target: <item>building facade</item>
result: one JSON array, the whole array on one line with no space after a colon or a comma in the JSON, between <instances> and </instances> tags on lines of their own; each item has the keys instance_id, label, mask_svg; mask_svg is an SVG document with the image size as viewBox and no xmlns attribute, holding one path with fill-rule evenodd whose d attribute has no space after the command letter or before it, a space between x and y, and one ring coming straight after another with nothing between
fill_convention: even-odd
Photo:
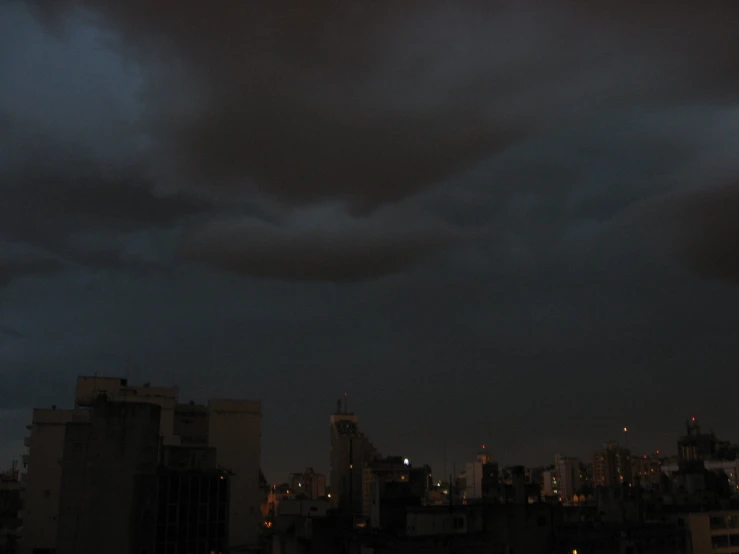
<instances>
[{"instance_id":1,"label":"building facade","mask_svg":"<svg viewBox=\"0 0 739 554\"><path fill-rule=\"evenodd\" d=\"M469 500L496 498L499 494L499 467L497 462L495 462L491 454L483 446L483 450L478 453L476 460L465 464L465 486L464 497Z\"/></svg>"},{"instance_id":2,"label":"building facade","mask_svg":"<svg viewBox=\"0 0 739 554\"><path fill-rule=\"evenodd\" d=\"M206 406L178 403L179 390L173 387L130 386L126 379L92 376L78 378L75 395L75 410L35 410L29 439L28 486L30 490L22 541L24 554L52 552L57 546L59 507L65 437L68 429L71 437L80 430L73 423L89 423L94 406L102 400L112 404L148 405L158 407L157 444L163 449L158 454L163 456L167 447L211 448L215 457L215 469L227 475L230 489L228 497L228 545L230 552L244 551L258 543L261 518L260 504L261 404L257 401L211 399Z\"/></svg>"},{"instance_id":3,"label":"building facade","mask_svg":"<svg viewBox=\"0 0 739 554\"><path fill-rule=\"evenodd\" d=\"M32 422L29 426L30 434L25 440L28 451L26 458L27 469L23 511L23 532L20 544L20 553L25 554L51 554L56 548L62 474L62 469L66 424L76 422L85 422L89 420L89 411L79 409L67 410L51 409L33 409Z\"/></svg>"},{"instance_id":4,"label":"building facade","mask_svg":"<svg viewBox=\"0 0 739 554\"><path fill-rule=\"evenodd\" d=\"M140 499L139 481L142 477L155 475L158 469L160 408L152 404L112 402L102 399L92 408L90 420L85 422L72 422L67 424L64 443L56 554L94 554L98 552L113 554L141 551L140 538L133 530L136 526L135 519L143 515L135 510Z\"/></svg>"},{"instance_id":5,"label":"building facade","mask_svg":"<svg viewBox=\"0 0 739 554\"><path fill-rule=\"evenodd\" d=\"M580 460L570 457L563 456L559 454L555 454L555 467L558 479L557 496L564 501L568 502L573 500L574 496L580 491L582 484L580 479L581 475Z\"/></svg>"},{"instance_id":6,"label":"building facade","mask_svg":"<svg viewBox=\"0 0 739 554\"><path fill-rule=\"evenodd\" d=\"M290 475L290 488L296 495L306 499L315 500L326 497L326 477L322 474L316 473L313 468L308 468L300 473L294 473Z\"/></svg>"},{"instance_id":7,"label":"building facade","mask_svg":"<svg viewBox=\"0 0 739 554\"><path fill-rule=\"evenodd\" d=\"M631 465L631 455L628 449L620 447L617 442L610 442L605 444L603 449L594 453L593 458L593 483L594 487L614 487L631 484L632 480Z\"/></svg>"},{"instance_id":8,"label":"building facade","mask_svg":"<svg viewBox=\"0 0 739 554\"><path fill-rule=\"evenodd\" d=\"M346 514L360 516L363 511L363 470L364 466L379 457L377 450L365 434L359 431L357 415L340 410L340 406L336 406L338 411L330 416L330 470L331 506Z\"/></svg>"},{"instance_id":9,"label":"building facade","mask_svg":"<svg viewBox=\"0 0 739 554\"><path fill-rule=\"evenodd\" d=\"M732 511L717 511L697 513L691 513L685 518L690 532L693 554L699 554L717 552L729 554L739 554L739 510Z\"/></svg>"}]
</instances>

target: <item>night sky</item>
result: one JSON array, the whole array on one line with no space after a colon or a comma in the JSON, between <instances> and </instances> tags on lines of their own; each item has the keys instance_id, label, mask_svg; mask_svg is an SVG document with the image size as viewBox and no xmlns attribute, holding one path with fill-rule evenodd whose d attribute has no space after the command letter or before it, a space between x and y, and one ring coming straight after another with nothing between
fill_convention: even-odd
<instances>
[{"instance_id":1,"label":"night sky","mask_svg":"<svg viewBox=\"0 0 739 554\"><path fill-rule=\"evenodd\" d=\"M180 388L183 402L217 396L263 400L263 467L274 482L307 466L328 469L328 417L342 393L381 452L432 464L436 473L466 461L485 443L501 463L546 464L556 452L585 457L628 425L632 450L673 452L685 418L695 416L725 439L739 440L739 3L735 1L437 1L373 2L197 0L4 0L0 9L0 467L19 455L32 407L70 407L77 374L111 375Z\"/></svg>"}]
</instances>

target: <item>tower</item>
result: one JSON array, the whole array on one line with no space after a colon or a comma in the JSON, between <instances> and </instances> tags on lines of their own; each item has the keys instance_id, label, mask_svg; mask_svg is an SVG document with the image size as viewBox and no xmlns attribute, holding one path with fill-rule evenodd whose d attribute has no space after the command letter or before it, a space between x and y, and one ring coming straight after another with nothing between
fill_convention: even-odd
<instances>
[{"instance_id":1,"label":"tower","mask_svg":"<svg viewBox=\"0 0 739 554\"><path fill-rule=\"evenodd\" d=\"M347 514L357 515L362 513L362 472L365 464L371 462L378 455L376 449L365 434L359 431L357 415L347 412L345 395L344 409L341 408L341 401L337 401L337 411L330 416L330 482L332 498L332 506Z\"/></svg>"}]
</instances>

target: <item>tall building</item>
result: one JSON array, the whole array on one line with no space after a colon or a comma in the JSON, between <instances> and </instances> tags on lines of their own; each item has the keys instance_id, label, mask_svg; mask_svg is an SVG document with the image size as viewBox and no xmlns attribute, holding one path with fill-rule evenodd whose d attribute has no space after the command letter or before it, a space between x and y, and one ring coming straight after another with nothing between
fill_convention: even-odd
<instances>
[{"instance_id":1,"label":"tall building","mask_svg":"<svg viewBox=\"0 0 739 554\"><path fill-rule=\"evenodd\" d=\"M216 449L199 446L163 446L160 441L161 408L155 404L128 402L112 402L101 397L92 407L90 421L66 424L56 554L63 554L125 554L131 552L224 552L227 547L228 492L228 474L216 469Z\"/></svg>"},{"instance_id":2,"label":"tall building","mask_svg":"<svg viewBox=\"0 0 739 554\"><path fill-rule=\"evenodd\" d=\"M543 497L560 497L560 491L559 478L556 470L554 468L543 471L542 476L542 484L541 488Z\"/></svg>"},{"instance_id":3,"label":"tall building","mask_svg":"<svg viewBox=\"0 0 739 554\"><path fill-rule=\"evenodd\" d=\"M140 499L140 479L148 475L155 475L158 467L160 408L152 404L112 402L102 399L91 409L89 421L66 424L62 461L62 471L56 553L61 554L107 552L111 554L141 551L140 538L134 531L137 504Z\"/></svg>"},{"instance_id":4,"label":"tall building","mask_svg":"<svg viewBox=\"0 0 739 554\"><path fill-rule=\"evenodd\" d=\"M89 412L83 409L63 410L53 407L49 409L33 409L32 422L28 427L31 434L24 440L28 451L25 457L27 468L23 513L23 531L20 547L21 554L44 553L52 553L56 548L62 474L62 466L66 424L74 422L85 422L89 420Z\"/></svg>"},{"instance_id":5,"label":"tall building","mask_svg":"<svg viewBox=\"0 0 739 554\"><path fill-rule=\"evenodd\" d=\"M363 489L362 493L363 503L362 514L370 523L371 527L379 527L379 512L380 502L387 488L395 484L403 484L410 489L410 475L411 469L409 461L401 457L389 457L385 458L378 458L364 465L362 472L363 480Z\"/></svg>"},{"instance_id":6,"label":"tall building","mask_svg":"<svg viewBox=\"0 0 739 554\"><path fill-rule=\"evenodd\" d=\"M662 473L660 460L647 455L643 455L645 456L632 458L632 482L633 486L639 486L643 488L654 489L659 489Z\"/></svg>"},{"instance_id":7,"label":"tall building","mask_svg":"<svg viewBox=\"0 0 739 554\"><path fill-rule=\"evenodd\" d=\"M632 483L631 462L630 450L620 447L617 442L609 442L605 444L603 449L594 453L593 458L593 483L595 487L613 487Z\"/></svg>"},{"instance_id":8,"label":"tall building","mask_svg":"<svg viewBox=\"0 0 739 554\"><path fill-rule=\"evenodd\" d=\"M475 499L488 499L497 497L499 494L499 470L498 463L494 461L492 456L483 444L483 449L479 452L475 461L466 463L465 468L465 498L470 500Z\"/></svg>"},{"instance_id":9,"label":"tall building","mask_svg":"<svg viewBox=\"0 0 739 554\"><path fill-rule=\"evenodd\" d=\"M580 462L580 476L581 490L583 489L592 490L593 486L593 467L592 462Z\"/></svg>"},{"instance_id":10,"label":"tall building","mask_svg":"<svg viewBox=\"0 0 739 554\"><path fill-rule=\"evenodd\" d=\"M558 478L558 496L564 501L571 501L579 491L582 485L580 476L581 476L580 462L578 459L555 454L555 468Z\"/></svg>"},{"instance_id":11,"label":"tall building","mask_svg":"<svg viewBox=\"0 0 739 554\"><path fill-rule=\"evenodd\" d=\"M74 410L35 410L29 440L27 500L21 553L55 551L57 544L60 492L62 483L62 466L66 433L80 432L76 423L89 423L93 408L101 399L117 404L141 404L158 407L157 440L163 456L166 447L210 448L214 452L216 468L228 475L229 486L228 505L229 519L227 544L231 552L243 551L257 543L261 518L259 478L260 472L261 406L259 401L211 399L206 406L178 403L178 390L173 387L130 386L125 379L93 376L78 378Z\"/></svg>"},{"instance_id":12,"label":"tall building","mask_svg":"<svg viewBox=\"0 0 739 554\"><path fill-rule=\"evenodd\" d=\"M326 479L324 475L316 473L313 468L307 468L303 473L294 473L290 475L290 490L294 491L295 495L308 499L315 500L326 497Z\"/></svg>"},{"instance_id":13,"label":"tall building","mask_svg":"<svg viewBox=\"0 0 739 554\"><path fill-rule=\"evenodd\" d=\"M379 456L377 450L365 434L359 431L357 415L348 412L345 403L343 411L339 400L336 412L330 416L330 481L332 506L344 513L359 516L363 511L363 467Z\"/></svg>"},{"instance_id":14,"label":"tall building","mask_svg":"<svg viewBox=\"0 0 739 554\"><path fill-rule=\"evenodd\" d=\"M714 432L706 433L702 433L695 416L686 422L686 434L678 440L678 459L681 464L689 464L705 460L712 459L716 453L718 448L718 441Z\"/></svg>"}]
</instances>

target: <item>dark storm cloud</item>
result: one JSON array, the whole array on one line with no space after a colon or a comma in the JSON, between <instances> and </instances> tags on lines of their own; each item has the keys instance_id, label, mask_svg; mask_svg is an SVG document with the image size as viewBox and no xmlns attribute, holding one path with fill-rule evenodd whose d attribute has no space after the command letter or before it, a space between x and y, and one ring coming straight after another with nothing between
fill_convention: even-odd
<instances>
[{"instance_id":1,"label":"dark storm cloud","mask_svg":"<svg viewBox=\"0 0 739 554\"><path fill-rule=\"evenodd\" d=\"M9 326L0 324L0 335L4 335L15 338L23 338L23 333Z\"/></svg>"},{"instance_id":2,"label":"dark storm cloud","mask_svg":"<svg viewBox=\"0 0 739 554\"><path fill-rule=\"evenodd\" d=\"M98 372L182 387L183 397L240 396L264 399L264 468L274 480L302 465L319 467L326 460L325 421L335 392L349 390L362 423L385 453L408 452L441 470L441 443L448 441L449 460L467 461L479 443L495 441L496 455L512 463L545 463L555 449L586 457L630 416L642 426L633 448L650 445L666 430L671 442L689 396L702 416L723 425L721 436L738 437L731 402L711 402L718 382L731 382L736 363L739 287L703 280L667 257L691 229L681 223L702 220L680 196L736 181L737 119L725 102L736 101L736 3L596 2L563 4L446 2L371 3L215 2L72 2L40 3L57 11L45 21L63 41L41 36L32 21L0 15L0 105L7 106L0 137L23 137L0 145L0 170L21 181L0 178L0 227L17 245L13 260L57 260L63 270L51 279L16 278L2 292L1 321L26 336L2 342L8 408L69 404L76 374ZM653 205L652 226L625 222L642 207ZM178 265L175 253L185 229L180 251L203 263ZM29 411L14 424L20 445ZM92 8L70 19L70 5ZM138 62L124 66L114 51Z\"/></svg>"},{"instance_id":3,"label":"dark storm cloud","mask_svg":"<svg viewBox=\"0 0 739 554\"><path fill-rule=\"evenodd\" d=\"M85 248L80 236L135 232L141 229L162 229L174 227L190 218L211 212L213 207L210 201L176 192L158 191L155 181L141 165L122 159L107 161L96 156L82 145L71 142L65 144L60 138L33 133L19 121L7 116L6 121L14 123L4 128L4 136L13 154L4 153L0 174L0 237L25 243L66 261L95 269L115 269L138 272L145 269L140 263L123 259L121 253L109 245L98 244L95 248ZM59 262L39 262L40 267L59 269Z\"/></svg>"},{"instance_id":4,"label":"dark storm cloud","mask_svg":"<svg viewBox=\"0 0 739 554\"><path fill-rule=\"evenodd\" d=\"M0 288L6 286L16 279L27 277L47 277L52 276L64 270L65 264L55 259L4 259L0 256Z\"/></svg>"},{"instance_id":5,"label":"dark storm cloud","mask_svg":"<svg viewBox=\"0 0 739 554\"><path fill-rule=\"evenodd\" d=\"M320 3L223 1L204 9L200 1L178 2L176 18L169 2L69 0L64 5L87 8L122 37L125 52L144 64L147 83L144 94L146 124L164 164L177 178L201 185L235 185L249 191L263 191L292 204L335 197L351 201L360 209L403 198L503 149L532 132L617 105L679 102L706 93L722 98L735 83L737 7L727 3L659 2L658 7L630 1L606 8L597 3L578 3L566 9L544 2L491 3L487 2ZM59 2L48 15L60 18ZM48 2L36 3L43 13Z\"/></svg>"},{"instance_id":6,"label":"dark storm cloud","mask_svg":"<svg viewBox=\"0 0 739 554\"><path fill-rule=\"evenodd\" d=\"M252 277L301 281L354 282L375 278L408 269L431 254L462 239L461 234L448 226L407 212L381 213L372 218L355 218L344 215L341 207L323 207L301 213L299 218L276 224L248 218L216 220L194 229L183 245L182 255L188 259Z\"/></svg>"},{"instance_id":7,"label":"dark storm cloud","mask_svg":"<svg viewBox=\"0 0 739 554\"><path fill-rule=\"evenodd\" d=\"M731 182L723 185L709 184L699 188L693 188L659 196L639 205L625 217L629 225L651 235L650 241L655 249L663 249L669 252L688 268L706 277L739 283L739 184Z\"/></svg>"},{"instance_id":8,"label":"dark storm cloud","mask_svg":"<svg viewBox=\"0 0 739 554\"><path fill-rule=\"evenodd\" d=\"M207 212L211 207L208 202L176 193L157 192L153 181L140 165L119 160L115 164L96 159L80 145L68 144L42 136L17 133L8 136L17 154L3 166L3 202L0 206L0 232L24 236L47 233L54 236L77 229L127 229L145 227L171 226L186 217Z\"/></svg>"}]
</instances>

